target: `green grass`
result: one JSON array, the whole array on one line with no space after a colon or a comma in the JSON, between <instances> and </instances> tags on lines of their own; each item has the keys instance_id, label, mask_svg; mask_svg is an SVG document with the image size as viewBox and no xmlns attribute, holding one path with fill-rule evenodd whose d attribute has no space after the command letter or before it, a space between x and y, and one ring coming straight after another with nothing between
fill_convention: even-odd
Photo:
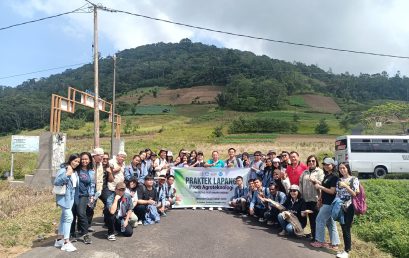
<instances>
[{"instance_id":1,"label":"green grass","mask_svg":"<svg viewBox=\"0 0 409 258\"><path fill-rule=\"evenodd\" d=\"M301 96L297 95L293 95L288 98L289 104L289 105L299 107L308 107L308 106L305 102L304 98Z\"/></svg>"},{"instance_id":2,"label":"green grass","mask_svg":"<svg viewBox=\"0 0 409 258\"><path fill-rule=\"evenodd\" d=\"M165 109L170 110L168 113L168 114L172 114L176 113L175 108L171 106L163 105L151 105L147 106L137 106L136 109L136 114L139 115L150 115L165 114L167 113L163 112Z\"/></svg>"},{"instance_id":3,"label":"green grass","mask_svg":"<svg viewBox=\"0 0 409 258\"><path fill-rule=\"evenodd\" d=\"M376 243L377 247L392 254L396 257L409 257L409 180L368 180L362 182L366 191L368 210L366 214L362 216L358 216L353 227L353 232L361 239L365 241L370 241Z\"/></svg>"}]
</instances>

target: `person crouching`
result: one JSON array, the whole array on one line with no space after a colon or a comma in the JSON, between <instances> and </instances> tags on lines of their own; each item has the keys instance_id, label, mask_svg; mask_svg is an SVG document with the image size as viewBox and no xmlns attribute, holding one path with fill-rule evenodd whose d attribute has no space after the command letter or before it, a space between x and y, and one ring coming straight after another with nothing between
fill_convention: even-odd
<instances>
[{"instance_id":1,"label":"person crouching","mask_svg":"<svg viewBox=\"0 0 409 258\"><path fill-rule=\"evenodd\" d=\"M108 224L108 240L112 241L116 241L115 234L115 230L121 234L126 237L130 237L133 233L133 229L129 222L134 208L131 195L125 193L126 185L122 182L118 182L115 188L115 192L108 197L107 202L107 206L104 212L104 217Z\"/></svg>"}]
</instances>

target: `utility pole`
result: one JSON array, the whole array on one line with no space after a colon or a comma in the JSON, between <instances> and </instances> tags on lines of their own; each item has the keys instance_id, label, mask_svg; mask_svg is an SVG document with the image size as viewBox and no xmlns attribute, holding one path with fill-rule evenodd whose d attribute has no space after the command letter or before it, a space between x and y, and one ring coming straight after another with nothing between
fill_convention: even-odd
<instances>
[{"instance_id":1,"label":"utility pole","mask_svg":"<svg viewBox=\"0 0 409 258\"><path fill-rule=\"evenodd\" d=\"M97 11L98 7L94 3L93 7L94 13L94 95L94 148L100 147L100 143L99 139L100 137L99 122L99 91L98 64L99 60L98 47L98 28Z\"/></svg>"},{"instance_id":2,"label":"utility pole","mask_svg":"<svg viewBox=\"0 0 409 258\"><path fill-rule=\"evenodd\" d=\"M113 84L112 103L112 112L111 116L112 120L111 135L111 156L113 156L114 135L115 129L115 121L114 117L115 111L115 99L116 75L116 56L114 53L113 60Z\"/></svg>"}]
</instances>

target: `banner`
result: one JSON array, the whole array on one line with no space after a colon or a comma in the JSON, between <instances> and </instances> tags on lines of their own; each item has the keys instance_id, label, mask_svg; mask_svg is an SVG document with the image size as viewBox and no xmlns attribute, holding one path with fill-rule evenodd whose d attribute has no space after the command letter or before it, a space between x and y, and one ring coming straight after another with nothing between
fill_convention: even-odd
<instances>
[{"instance_id":1,"label":"banner","mask_svg":"<svg viewBox=\"0 0 409 258\"><path fill-rule=\"evenodd\" d=\"M237 176L243 176L243 182L246 186L248 174L250 169L246 168L173 168L171 172L175 177L176 201L175 205L173 207L177 208L194 207L229 207L228 203L234 194L235 180Z\"/></svg>"}]
</instances>

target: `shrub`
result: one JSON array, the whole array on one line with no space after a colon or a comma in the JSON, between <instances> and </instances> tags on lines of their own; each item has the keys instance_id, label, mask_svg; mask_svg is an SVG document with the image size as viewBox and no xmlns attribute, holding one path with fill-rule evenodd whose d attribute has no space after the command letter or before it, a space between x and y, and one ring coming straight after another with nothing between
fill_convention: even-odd
<instances>
[{"instance_id":1,"label":"shrub","mask_svg":"<svg viewBox=\"0 0 409 258\"><path fill-rule=\"evenodd\" d=\"M321 119L320 121L315 128L315 133L318 134L327 134L329 131L329 127L325 120L326 119Z\"/></svg>"},{"instance_id":2,"label":"shrub","mask_svg":"<svg viewBox=\"0 0 409 258\"><path fill-rule=\"evenodd\" d=\"M252 119L241 117L232 122L228 129L229 133L287 133L291 132L292 133L297 132L298 126L294 123L268 118L260 118Z\"/></svg>"},{"instance_id":3,"label":"shrub","mask_svg":"<svg viewBox=\"0 0 409 258\"><path fill-rule=\"evenodd\" d=\"M224 135L222 130L223 128L223 126L219 126L215 127L212 133L212 136L218 138L223 137Z\"/></svg>"}]
</instances>

